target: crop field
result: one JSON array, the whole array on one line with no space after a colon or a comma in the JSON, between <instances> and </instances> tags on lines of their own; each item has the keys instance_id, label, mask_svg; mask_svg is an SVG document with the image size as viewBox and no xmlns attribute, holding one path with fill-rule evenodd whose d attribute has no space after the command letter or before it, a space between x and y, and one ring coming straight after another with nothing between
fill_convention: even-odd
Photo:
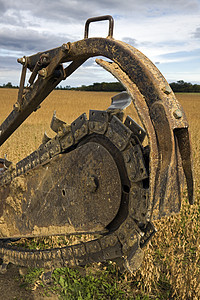
<instances>
[{"instance_id":1,"label":"crop field","mask_svg":"<svg viewBox=\"0 0 200 300\"><path fill-rule=\"evenodd\" d=\"M200 299L200 184L199 180L200 176L200 94L181 93L176 95L186 113L190 127L193 152L195 183L195 204L190 206L187 199L187 192L183 195L181 212L177 215L156 221L155 225L158 231L149 244L145 249L145 257L140 269L132 274L126 272L122 273L114 263L97 264L76 270L72 269L56 269L52 276L51 283L47 285L42 281L42 270L29 270L22 279L27 289L39 289L43 293L61 297L61 299L164 299ZM37 149L41 143L44 132L52 138L54 134L49 127L54 110L56 110L56 116L69 124L85 111L88 115L89 109L106 109L110 104L110 100L114 93L106 92L85 92L56 90L41 104L41 108L34 112L8 140L0 147L0 157L7 155L7 159L15 163ZM13 104L17 101L17 89L1 89L0 90L0 123L11 112ZM127 113L138 122L139 121L133 107L129 107Z\"/></svg>"}]
</instances>

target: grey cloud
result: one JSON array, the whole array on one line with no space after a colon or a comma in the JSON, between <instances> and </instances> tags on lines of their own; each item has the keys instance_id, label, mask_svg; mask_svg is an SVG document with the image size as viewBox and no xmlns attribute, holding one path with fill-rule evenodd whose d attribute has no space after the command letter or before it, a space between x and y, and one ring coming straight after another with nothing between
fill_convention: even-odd
<instances>
[{"instance_id":1,"label":"grey cloud","mask_svg":"<svg viewBox=\"0 0 200 300\"><path fill-rule=\"evenodd\" d=\"M59 23L67 23L77 21L75 22L80 22L80 20L85 20L89 17L93 16L98 6L98 2L91 2L87 0L83 3L82 1L78 0L65 1L59 0L55 1L49 0L51 1L32 1L28 0L26 1L14 2L10 0L4 1L6 0L1 0L3 9L1 12L2 15L6 16L6 18L2 18L0 22L10 24L19 24L19 20L21 20L21 26L25 26L24 25L20 16L20 12L24 11L28 12L33 16L44 20L51 21L57 21ZM10 12L9 16L5 15L9 10ZM29 23L29 19L25 21Z\"/></svg>"},{"instance_id":2,"label":"grey cloud","mask_svg":"<svg viewBox=\"0 0 200 300\"><path fill-rule=\"evenodd\" d=\"M89 1L87 0L83 2L79 0L75 1L71 0L73 1L62 2L64 1L50 1L51 5L48 7L51 9L44 10L40 12L41 11L36 11L35 13L40 17L41 17L45 16L48 20L49 17L51 20L58 21L62 21L63 23L74 22L72 23L77 22L84 21L88 18L96 15L96 11L98 8L98 2L94 1Z\"/></svg>"},{"instance_id":3,"label":"grey cloud","mask_svg":"<svg viewBox=\"0 0 200 300\"><path fill-rule=\"evenodd\" d=\"M126 37L122 38L122 41L126 43L131 45L132 46L137 47L138 45L137 40L129 37Z\"/></svg>"},{"instance_id":4,"label":"grey cloud","mask_svg":"<svg viewBox=\"0 0 200 300\"><path fill-rule=\"evenodd\" d=\"M0 6L1 10L0 11L0 15L1 15L7 10L6 5L6 1L2 0L0 0Z\"/></svg>"},{"instance_id":5,"label":"grey cloud","mask_svg":"<svg viewBox=\"0 0 200 300\"><path fill-rule=\"evenodd\" d=\"M1 22L7 22L7 24L19 24L21 21L21 26L24 26L23 19L20 15L20 12L25 11L33 16L44 20L57 22L62 24L67 23L84 22L87 18L104 14L111 14L117 18L124 14L128 16L141 19L145 16L150 16L154 15L159 16L167 13L171 14L176 13L197 13L200 9L200 2L197 0L175 0L162 1L158 0L137 0L133 1L109 0L111 1L103 0L95 0L91 1L87 0L83 1L79 0L70 0L65 1L61 0L38 1L26 0L17 1L7 0L0 0L1 14L6 16L6 12L11 11L10 15L5 18L1 18ZM25 20L27 24L30 20Z\"/></svg>"},{"instance_id":6,"label":"grey cloud","mask_svg":"<svg viewBox=\"0 0 200 300\"><path fill-rule=\"evenodd\" d=\"M17 58L13 56L0 56L0 69L3 70L21 70L21 66L17 63Z\"/></svg>"},{"instance_id":7,"label":"grey cloud","mask_svg":"<svg viewBox=\"0 0 200 300\"><path fill-rule=\"evenodd\" d=\"M177 1L171 0L166 1L154 0L141 0L128 1L114 0L108 0L110 1L105 0L97 1L99 0L93 1L93 3L96 2L96 6L104 10L107 9L112 13L112 10L114 14L118 13L119 15L122 13L126 13L130 15L137 16L138 14L141 19L142 15L140 13L148 14L153 12L158 13L162 13L164 14L165 12L172 13L176 11L183 12L197 12L197 10L200 10L200 5L199 0L175 0Z\"/></svg>"},{"instance_id":8,"label":"grey cloud","mask_svg":"<svg viewBox=\"0 0 200 300\"><path fill-rule=\"evenodd\" d=\"M200 39L200 27L196 28L195 32L193 34L194 37L198 39Z\"/></svg>"},{"instance_id":9,"label":"grey cloud","mask_svg":"<svg viewBox=\"0 0 200 300\"><path fill-rule=\"evenodd\" d=\"M31 52L44 51L50 49L54 47L57 47L68 41L67 36L63 36L63 37L43 32L44 33L40 33L35 30L25 29L20 28L13 30L6 28L1 28L0 31L0 47L1 49L5 49L13 51L24 51L29 53Z\"/></svg>"}]
</instances>

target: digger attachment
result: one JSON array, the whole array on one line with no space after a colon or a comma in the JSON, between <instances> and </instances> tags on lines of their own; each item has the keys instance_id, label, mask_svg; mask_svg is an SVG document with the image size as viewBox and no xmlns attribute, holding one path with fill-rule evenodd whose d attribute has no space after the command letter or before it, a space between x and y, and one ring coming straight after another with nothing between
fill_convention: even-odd
<instances>
[{"instance_id":1,"label":"digger attachment","mask_svg":"<svg viewBox=\"0 0 200 300\"><path fill-rule=\"evenodd\" d=\"M25 266L51 268L82 265L109 260L119 260L131 273L139 267L143 258L143 248L156 231L153 224L154 220L180 212L184 174L186 179L189 202L193 204L193 180L188 123L183 109L163 76L148 58L135 48L113 38L113 19L110 15L86 20L84 39L72 43L68 42L57 48L19 59L17 61L23 65L18 98L13 110L0 127L0 144L1 146L32 112L37 110L42 102L60 82L68 77L87 60L91 57L100 56L110 60L95 59L97 63L121 82L126 91L114 96L107 110L91 110L88 118L85 113L81 115L69 125L53 115L51 127L55 134L54 139L44 135L42 144L32 153L14 165L5 159L0 159L0 256L2 260L2 272L8 262ZM12 240L23 238L72 234L90 234L97 237L92 240L78 244L54 249L38 250L17 249L12 247ZM109 33L107 38L88 38L89 23L102 20L109 20ZM140 126L128 115L124 121L124 111L133 102L144 128ZM27 68L31 71L28 87L24 87ZM67 62L71 62L65 69L63 64ZM145 136L149 144L144 147Z\"/></svg>"}]
</instances>

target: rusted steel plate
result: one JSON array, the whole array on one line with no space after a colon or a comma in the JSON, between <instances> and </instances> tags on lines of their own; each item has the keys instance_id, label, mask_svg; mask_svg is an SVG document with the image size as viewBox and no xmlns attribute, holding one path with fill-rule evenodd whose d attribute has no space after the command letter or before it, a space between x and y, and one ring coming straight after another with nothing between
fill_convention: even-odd
<instances>
[{"instance_id":1,"label":"rusted steel plate","mask_svg":"<svg viewBox=\"0 0 200 300\"><path fill-rule=\"evenodd\" d=\"M22 176L15 178L7 188L1 188L0 193L1 204L0 231L0 237L34 236L38 236L84 232L96 232L104 231L106 226L113 220L119 209L121 198L121 181L117 166L113 158L107 150L102 146L94 142L90 142L73 151L53 158L49 163L39 167Z\"/></svg>"}]
</instances>

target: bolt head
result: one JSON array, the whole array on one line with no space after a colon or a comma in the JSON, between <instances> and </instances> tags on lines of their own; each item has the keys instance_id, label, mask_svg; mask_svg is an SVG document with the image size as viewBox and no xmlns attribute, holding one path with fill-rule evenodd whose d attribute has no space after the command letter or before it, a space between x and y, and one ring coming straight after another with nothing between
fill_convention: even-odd
<instances>
[{"instance_id":1,"label":"bolt head","mask_svg":"<svg viewBox=\"0 0 200 300\"><path fill-rule=\"evenodd\" d=\"M20 110L20 106L18 102L16 102L13 106L13 107L15 111L19 111Z\"/></svg>"},{"instance_id":2,"label":"bolt head","mask_svg":"<svg viewBox=\"0 0 200 300\"><path fill-rule=\"evenodd\" d=\"M178 109L174 111L173 114L176 119L180 119L182 117L182 113L180 109Z\"/></svg>"},{"instance_id":3,"label":"bolt head","mask_svg":"<svg viewBox=\"0 0 200 300\"><path fill-rule=\"evenodd\" d=\"M69 43L64 43L61 48L62 48L62 51L66 52L64 51L69 51L70 46Z\"/></svg>"},{"instance_id":4,"label":"bolt head","mask_svg":"<svg viewBox=\"0 0 200 300\"><path fill-rule=\"evenodd\" d=\"M169 95L172 91L169 85L166 85L163 89L164 93L167 95Z\"/></svg>"},{"instance_id":5,"label":"bolt head","mask_svg":"<svg viewBox=\"0 0 200 300\"><path fill-rule=\"evenodd\" d=\"M26 60L26 58L24 57L17 59L17 62L23 64L25 64Z\"/></svg>"},{"instance_id":6,"label":"bolt head","mask_svg":"<svg viewBox=\"0 0 200 300\"><path fill-rule=\"evenodd\" d=\"M40 76L45 77L47 74L47 72L45 68L41 69L38 73Z\"/></svg>"},{"instance_id":7,"label":"bolt head","mask_svg":"<svg viewBox=\"0 0 200 300\"><path fill-rule=\"evenodd\" d=\"M102 129L102 125L101 124L97 124L99 125L97 126L100 131Z\"/></svg>"},{"instance_id":8,"label":"bolt head","mask_svg":"<svg viewBox=\"0 0 200 300\"><path fill-rule=\"evenodd\" d=\"M135 235L133 234L131 234L130 239L133 240L135 239Z\"/></svg>"}]
</instances>

